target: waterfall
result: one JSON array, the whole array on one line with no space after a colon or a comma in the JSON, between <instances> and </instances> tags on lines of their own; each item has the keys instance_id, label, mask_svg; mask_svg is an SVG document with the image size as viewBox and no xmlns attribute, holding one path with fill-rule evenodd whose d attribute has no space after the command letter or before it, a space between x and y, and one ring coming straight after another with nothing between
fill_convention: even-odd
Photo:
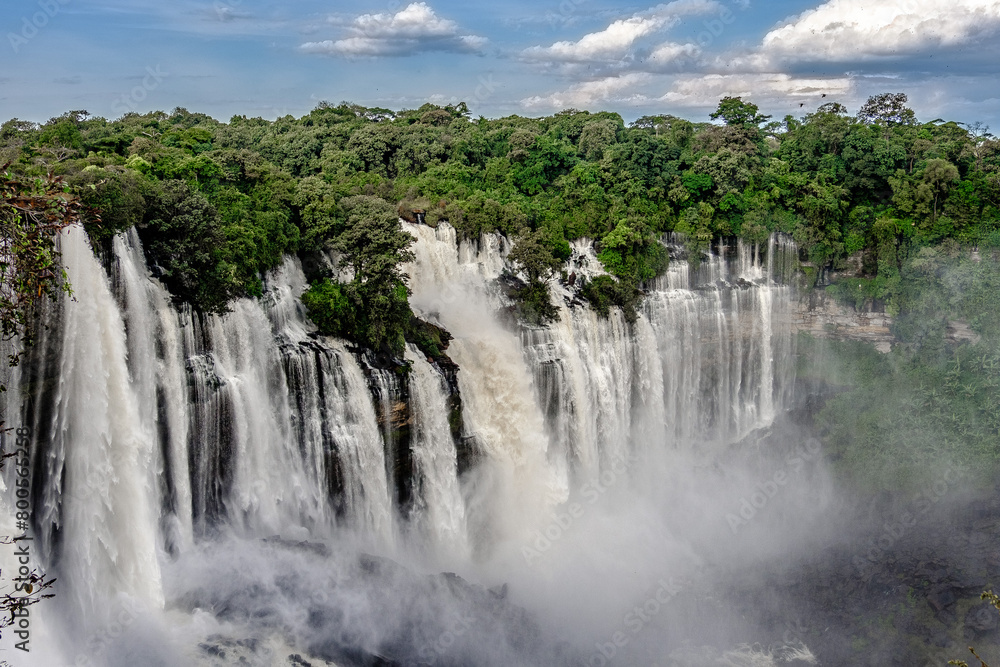
<instances>
[{"instance_id":1,"label":"waterfall","mask_svg":"<svg viewBox=\"0 0 1000 667\"><path fill-rule=\"evenodd\" d=\"M394 530L382 435L360 363L339 341L314 339L298 298L306 282L293 259L271 277L271 285L264 300L238 300L227 315L209 316L174 307L160 283L149 276L136 231L114 238L113 282L103 271L80 228L71 230L60 241L74 297L61 303L59 329L40 341L34 374L42 378L9 392L7 415L21 412L14 398L26 391L34 392L25 409L37 432L33 461L41 488L35 518L42 548L72 587L79 609L96 609L120 591L152 605L161 605L158 546L172 553L190 548L196 536L223 528L249 535L328 536L338 522L366 534L372 543L390 544Z\"/></svg>"},{"instance_id":2,"label":"waterfall","mask_svg":"<svg viewBox=\"0 0 1000 667\"><path fill-rule=\"evenodd\" d=\"M442 326L454 336L448 353L460 368L459 384L464 406L464 423L468 435L486 455L473 484L468 484L470 533L479 538L481 550L490 540L526 534L547 509L567 497L566 480L560 474L562 468L550 466L547 459L549 443L530 368L522 356L518 336L497 318L502 301L491 284L503 268L506 249L500 235L485 235L478 244L467 242L457 243L455 230L445 222L434 228L404 223L404 228L418 239L414 247L415 261L407 267L413 293L410 303L421 316Z\"/></svg>"},{"instance_id":3,"label":"waterfall","mask_svg":"<svg viewBox=\"0 0 1000 667\"><path fill-rule=\"evenodd\" d=\"M82 229L73 227L60 237L63 260L75 296L64 303L61 346L54 388L38 381L34 404L46 403L49 418L38 424L33 461L35 479L44 484L43 513L35 518L42 547L57 561L74 609L93 622L108 600L121 593L153 606L163 605L157 549L156 455L148 405L140 405L139 391L151 399L149 374L142 371L130 373L124 321L111 292L108 279L92 252Z\"/></svg>"},{"instance_id":4,"label":"waterfall","mask_svg":"<svg viewBox=\"0 0 1000 667\"><path fill-rule=\"evenodd\" d=\"M535 377L554 449L563 455L578 484L593 480L613 463L657 449L686 448L712 453L711 443L724 446L769 423L785 402L791 374L791 336L785 315L791 289L773 279L773 257L783 257L789 244L771 240L765 265L757 248L740 242L732 256L723 245L694 271L686 261L673 261L668 271L651 285L636 323L628 324L616 308L604 320L588 308L572 305L572 293L555 279L550 283L560 308L559 320L548 328L524 330L521 340ZM577 274L591 276L600 274L598 261L588 243L576 242L569 267Z\"/></svg>"},{"instance_id":5,"label":"waterfall","mask_svg":"<svg viewBox=\"0 0 1000 667\"><path fill-rule=\"evenodd\" d=\"M325 399L324 410L311 421L321 423L330 429L334 452L341 467L344 523L367 531L376 538L375 543L385 545L390 544L394 538L393 514L386 472L386 459L382 438L364 374L356 360L340 342L328 341L331 350L320 355L321 362L316 371L316 377L327 384L322 392Z\"/></svg>"},{"instance_id":6,"label":"waterfall","mask_svg":"<svg viewBox=\"0 0 1000 667\"><path fill-rule=\"evenodd\" d=\"M115 237L113 241L114 255L120 260L116 263L120 301L124 302L123 313L127 336L129 369L144 431L156 434L155 460L160 479L161 526L167 550L182 549L191 546L193 539L191 492L187 446L189 417L180 321L167 292L159 282L150 279L137 232L133 227L127 234Z\"/></svg>"},{"instance_id":7,"label":"waterfall","mask_svg":"<svg viewBox=\"0 0 1000 667\"><path fill-rule=\"evenodd\" d=\"M194 420L190 450L198 454L192 474L197 489L195 513L205 527L225 516L229 525L250 535L283 534L292 536L328 535L338 521L368 533L376 542L390 542L393 530L382 437L360 365L340 342L311 338L312 328L297 298L305 288L305 277L291 258L272 276L264 300L238 300L228 315L205 317L188 313L186 344L195 404L203 406Z\"/></svg>"},{"instance_id":8,"label":"waterfall","mask_svg":"<svg viewBox=\"0 0 1000 667\"><path fill-rule=\"evenodd\" d=\"M457 456L448 421L445 379L423 357L419 350L411 346L405 357L412 366L411 392L414 427L413 444L415 501L414 513L418 530L434 543L441 552L460 559L467 557L468 545L466 540L465 509L457 475Z\"/></svg>"},{"instance_id":9,"label":"waterfall","mask_svg":"<svg viewBox=\"0 0 1000 667\"><path fill-rule=\"evenodd\" d=\"M568 270L575 279L549 281L559 318L544 328L517 324L500 284L511 243L496 233L461 241L451 225L402 224L416 239L413 262L406 265L415 313L453 334L446 352L458 369L408 348L405 368L385 365L347 343L317 334L299 298L308 285L297 258L264 276L263 297L235 300L225 314L206 314L176 304L148 268L135 230L114 238L107 276L78 228L61 237L63 254L75 295L52 304L37 347L13 376L5 410L33 425L33 522L41 554L66 584L81 619L124 595L154 609L198 597L176 579L217 544L254 544L276 535L291 543L352 545L438 567L502 578L521 576L504 557L515 555L586 489L617 478L621 504L590 512L588 529L618 536L587 555L606 565L632 553L679 554L688 544L667 534L674 526L660 495L650 501L673 465L682 469L668 479L676 484L692 461L711 461L748 433L770 424L789 402L794 351L787 316L795 246L779 234L765 245L719 244L697 267L675 259L666 274L649 283L637 318L632 323L616 308L603 318L580 301L577 282L604 273L589 240L574 240ZM196 573L211 585L214 563ZM559 547L566 551L590 533L582 532ZM668 526L647 540L646 525ZM287 617L305 619L291 600ZM601 582L609 596L617 581Z\"/></svg>"}]
</instances>

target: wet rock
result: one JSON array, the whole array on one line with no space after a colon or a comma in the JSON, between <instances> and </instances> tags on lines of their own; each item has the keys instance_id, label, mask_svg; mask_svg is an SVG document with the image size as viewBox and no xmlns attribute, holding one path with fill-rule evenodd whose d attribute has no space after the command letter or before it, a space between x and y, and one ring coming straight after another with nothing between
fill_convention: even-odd
<instances>
[{"instance_id":1,"label":"wet rock","mask_svg":"<svg viewBox=\"0 0 1000 667\"><path fill-rule=\"evenodd\" d=\"M301 541L288 540L276 535L268 538L264 538L263 542L291 550L296 550L309 552L324 557L330 556L331 552L329 547L325 544L319 542Z\"/></svg>"},{"instance_id":2,"label":"wet rock","mask_svg":"<svg viewBox=\"0 0 1000 667\"><path fill-rule=\"evenodd\" d=\"M986 602L971 607L966 614L965 619L965 628L972 631L974 637L979 637L995 632L1000 626L1000 612L991 604Z\"/></svg>"},{"instance_id":3,"label":"wet rock","mask_svg":"<svg viewBox=\"0 0 1000 667\"><path fill-rule=\"evenodd\" d=\"M949 648L957 645L944 630L937 630L930 635L929 640L932 645L942 648Z\"/></svg>"},{"instance_id":4,"label":"wet rock","mask_svg":"<svg viewBox=\"0 0 1000 667\"><path fill-rule=\"evenodd\" d=\"M951 586L946 584L932 588L927 597L928 602L935 611L939 613L954 604L957 599Z\"/></svg>"}]
</instances>

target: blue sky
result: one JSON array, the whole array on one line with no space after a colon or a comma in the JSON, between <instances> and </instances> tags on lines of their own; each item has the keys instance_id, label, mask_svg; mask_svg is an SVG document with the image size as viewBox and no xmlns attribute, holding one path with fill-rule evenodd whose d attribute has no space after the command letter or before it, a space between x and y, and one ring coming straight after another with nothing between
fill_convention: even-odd
<instances>
[{"instance_id":1,"label":"blue sky","mask_svg":"<svg viewBox=\"0 0 1000 667\"><path fill-rule=\"evenodd\" d=\"M15 117L39 122L73 108L114 119L129 111L170 110L178 105L226 120L234 114L269 117L304 114L321 101L347 101L395 109L466 100L474 115L545 115L566 108L619 111L628 121L644 114L667 113L703 121L724 95L741 95L777 118L810 112L824 102L839 101L854 113L870 94L905 91L920 120L982 121L1000 129L1000 0L805 1L687 0L650 4L597 0L518 0L478 4L454 0L292 1L280 3L257 0L5 0L0 8L0 121Z\"/></svg>"}]
</instances>

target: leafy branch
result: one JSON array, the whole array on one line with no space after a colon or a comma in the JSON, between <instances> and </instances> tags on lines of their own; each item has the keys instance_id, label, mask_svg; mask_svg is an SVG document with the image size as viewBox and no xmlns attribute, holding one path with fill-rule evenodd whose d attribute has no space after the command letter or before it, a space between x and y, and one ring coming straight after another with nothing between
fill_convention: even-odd
<instances>
[{"instance_id":1,"label":"leafy branch","mask_svg":"<svg viewBox=\"0 0 1000 667\"><path fill-rule=\"evenodd\" d=\"M62 179L53 175L28 182L18 179L6 170L5 164L0 177L0 336L4 342L18 337L23 346L31 346L34 338L32 324L42 300L61 291L70 292L65 272L60 265L55 239L61 230L81 219L83 212L81 204L65 192ZM14 350L7 359L12 367L18 364L20 351Z\"/></svg>"}]
</instances>

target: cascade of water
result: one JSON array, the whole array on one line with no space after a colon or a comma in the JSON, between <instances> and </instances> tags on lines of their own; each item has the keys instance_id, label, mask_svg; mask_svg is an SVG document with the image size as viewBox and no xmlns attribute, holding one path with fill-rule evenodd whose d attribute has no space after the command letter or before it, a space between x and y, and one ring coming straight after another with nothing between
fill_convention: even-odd
<instances>
[{"instance_id":1,"label":"cascade of water","mask_svg":"<svg viewBox=\"0 0 1000 667\"><path fill-rule=\"evenodd\" d=\"M297 260L289 259L270 278L263 304L281 351L292 405L290 420L310 478L315 480L318 489L337 499L337 513L346 525L361 530L382 546L392 541L394 531L383 441L364 373L354 356L338 340L312 338L314 327L309 321L299 298L308 285Z\"/></svg>"},{"instance_id":2,"label":"cascade of water","mask_svg":"<svg viewBox=\"0 0 1000 667\"><path fill-rule=\"evenodd\" d=\"M61 238L63 259L75 296L64 303L63 336L57 389L52 393L51 421L39 425L38 444L45 447L48 467L47 487L59 496L49 501L51 507L59 507L58 519L61 543L60 570L69 588L67 592L84 618L99 621L94 616L118 592L158 607L163 603L157 554L157 512L152 490L156 488L154 464L154 435L143 415L130 381L124 323L111 293L105 273L93 255L82 228L70 228Z\"/></svg>"},{"instance_id":3,"label":"cascade of water","mask_svg":"<svg viewBox=\"0 0 1000 667\"><path fill-rule=\"evenodd\" d=\"M412 447L414 467L413 475L414 499L412 517L417 528L440 552L462 561L468 554L465 520L465 509L457 474L457 454L448 421L448 409L446 403L446 385L444 377L425 360L419 350L411 346L405 357L411 365L410 389L413 417L413 434Z\"/></svg>"},{"instance_id":4,"label":"cascade of water","mask_svg":"<svg viewBox=\"0 0 1000 667\"><path fill-rule=\"evenodd\" d=\"M386 471L387 467L382 437L365 377L355 358L339 343L328 341L332 352L322 355L319 375L327 384L324 393L326 401L323 421L330 428L335 451L341 468L345 523L373 537L375 543L389 545L394 537L393 513Z\"/></svg>"},{"instance_id":5,"label":"cascade of water","mask_svg":"<svg viewBox=\"0 0 1000 667\"><path fill-rule=\"evenodd\" d=\"M621 312L616 310L603 320L591 309L571 309L562 307L559 319L548 329L526 330L524 334L525 353L537 375L545 376L553 373L552 364L561 367L556 376L563 378L557 394L552 396L551 383L543 383L550 388L550 394L544 398L549 405L550 432L560 438L557 449L567 455L582 480L595 480L603 467L629 456L634 343Z\"/></svg>"},{"instance_id":6,"label":"cascade of water","mask_svg":"<svg viewBox=\"0 0 1000 667\"><path fill-rule=\"evenodd\" d=\"M722 244L694 270L687 261L674 261L666 273L652 283L637 321L630 326L616 309L604 320L589 309L560 305L560 319L548 328L525 331L522 336L526 356L535 374L553 450L565 454L578 482L593 481L604 468L639 452L681 446L712 452L699 443L728 443L771 421L790 391L791 338L784 315L790 295L789 288L772 280L786 278L787 255L794 246L774 236L768 245L766 265L758 248L740 241L734 250ZM575 242L570 268L591 277L600 273L592 248ZM550 284L558 303L572 302L572 292L554 279Z\"/></svg>"},{"instance_id":7,"label":"cascade of water","mask_svg":"<svg viewBox=\"0 0 1000 667\"><path fill-rule=\"evenodd\" d=\"M279 532L301 536L329 534L339 515L345 524L361 529L378 542L390 541L393 529L382 439L363 373L353 355L335 341L314 340L298 297L305 288L305 279L295 260L289 260L271 276L264 300L238 300L227 315L207 317L190 316L186 345L193 385L195 411L192 443L195 486L195 514L208 524L226 517L226 522L253 535Z\"/></svg>"},{"instance_id":8,"label":"cascade of water","mask_svg":"<svg viewBox=\"0 0 1000 667\"><path fill-rule=\"evenodd\" d=\"M397 469L403 458L399 441L398 417L406 406L397 376L393 372L383 369L370 369L370 376L377 417L377 423L384 443L385 469L385 477L393 505L402 505L401 491L407 490L408 472Z\"/></svg>"},{"instance_id":9,"label":"cascade of water","mask_svg":"<svg viewBox=\"0 0 1000 667\"><path fill-rule=\"evenodd\" d=\"M115 237L113 245L117 269L118 285L127 335L129 370L144 429L158 435L156 452L161 492L161 526L167 550L186 549L193 541L191 494L187 446L189 416L181 332L178 317L163 286L150 278L137 232L133 227L127 234Z\"/></svg>"},{"instance_id":10,"label":"cascade of water","mask_svg":"<svg viewBox=\"0 0 1000 667\"><path fill-rule=\"evenodd\" d=\"M413 307L424 317L440 324L455 336L447 352L461 369L458 376L463 400L464 427L486 456L475 483L468 485L469 534L490 537L522 535L533 525L532 516L541 516L552 504L566 498L566 481L559 468L547 464L549 444L531 373L521 354L519 339L496 318L500 297L490 289L487 280L498 275L504 263L505 243L496 235L484 235L477 247L470 242L457 243L455 229L444 223L435 228L404 223L404 228L418 239L413 249L417 260L406 267L411 280ZM482 542L475 546L487 548Z\"/></svg>"}]
</instances>

